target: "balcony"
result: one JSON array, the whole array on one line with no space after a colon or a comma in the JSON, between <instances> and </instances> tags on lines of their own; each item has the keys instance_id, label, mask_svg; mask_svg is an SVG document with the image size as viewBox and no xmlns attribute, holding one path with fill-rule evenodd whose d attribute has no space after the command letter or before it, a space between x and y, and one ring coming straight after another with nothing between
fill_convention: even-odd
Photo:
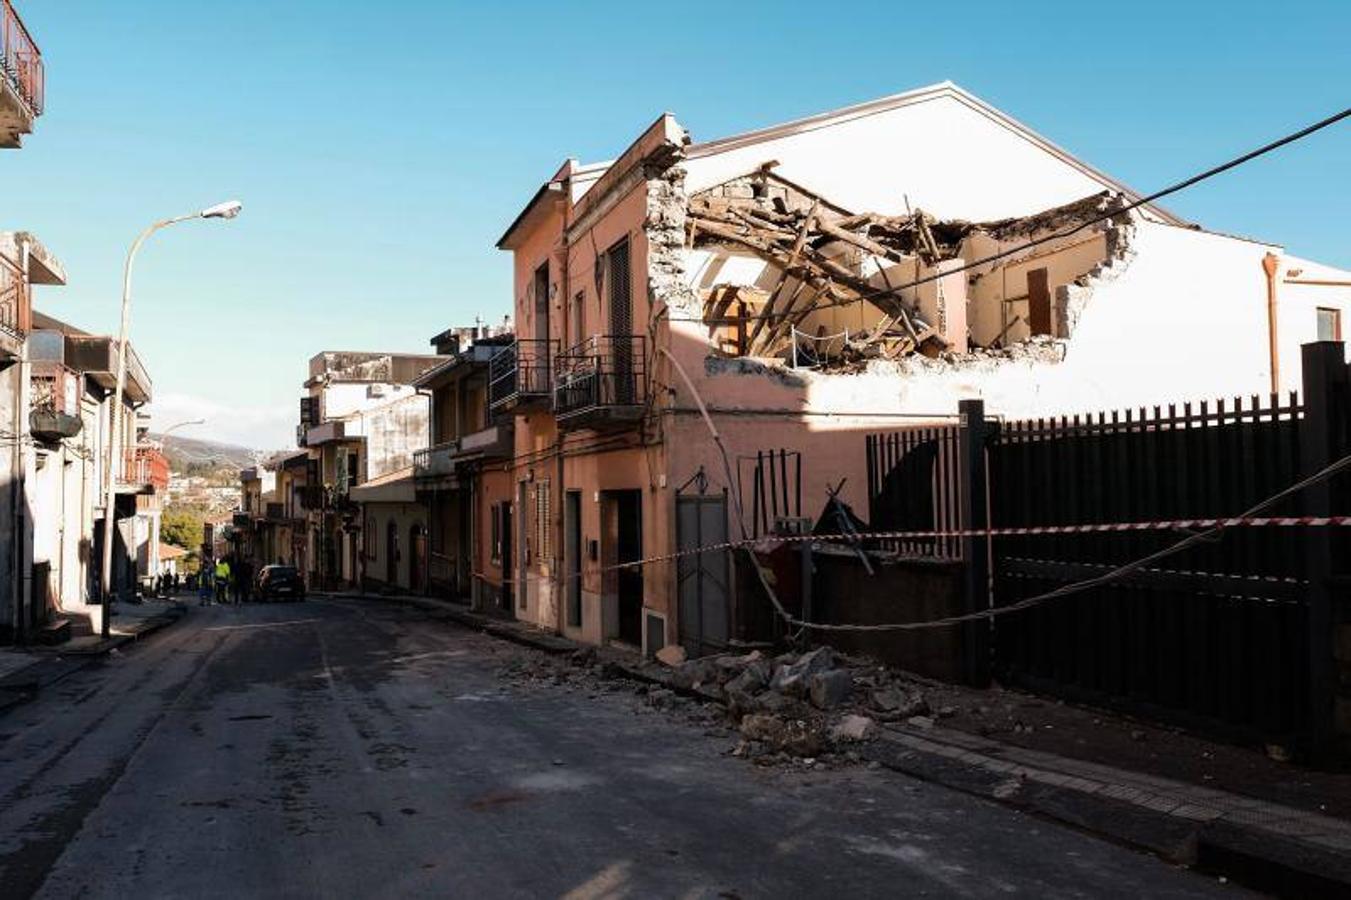
<instances>
[{"instance_id":1,"label":"balcony","mask_svg":"<svg viewBox=\"0 0 1351 900\"><path fill-rule=\"evenodd\" d=\"M115 389L116 382L118 341L108 336L66 335L66 365L73 370L84 374L101 387L110 391ZM127 361L125 393L130 402L140 404L151 402L153 387L149 376L131 344L127 348Z\"/></svg>"},{"instance_id":2,"label":"balcony","mask_svg":"<svg viewBox=\"0 0 1351 900\"><path fill-rule=\"evenodd\" d=\"M414 477L419 480L436 479L453 479L455 475L456 460L460 453L460 441L457 439L414 451Z\"/></svg>"},{"instance_id":3,"label":"balcony","mask_svg":"<svg viewBox=\"0 0 1351 900\"><path fill-rule=\"evenodd\" d=\"M31 295L21 269L7 258L0 256L0 359L19 359L22 354L23 342L28 330L31 316Z\"/></svg>"},{"instance_id":4,"label":"balcony","mask_svg":"<svg viewBox=\"0 0 1351 900\"><path fill-rule=\"evenodd\" d=\"M324 444L343 440L345 436L345 429L344 422L340 420L332 420L311 426L307 429L303 446L316 447Z\"/></svg>"},{"instance_id":5,"label":"balcony","mask_svg":"<svg viewBox=\"0 0 1351 900\"><path fill-rule=\"evenodd\" d=\"M38 359L31 362L31 396L30 429L36 439L52 443L75 436L81 431L83 422L80 413L80 401L82 382L80 376L61 363L53 360Z\"/></svg>"},{"instance_id":6,"label":"balcony","mask_svg":"<svg viewBox=\"0 0 1351 900\"><path fill-rule=\"evenodd\" d=\"M489 360L489 405L493 412L547 407L551 392L552 361L557 352L557 342L543 339L519 339L495 353Z\"/></svg>"},{"instance_id":7,"label":"balcony","mask_svg":"<svg viewBox=\"0 0 1351 900\"><path fill-rule=\"evenodd\" d=\"M34 120L42 114L44 101L44 68L40 51L13 7L11 0L0 0L0 147L15 148L20 147L22 135L32 132Z\"/></svg>"},{"instance_id":8,"label":"balcony","mask_svg":"<svg viewBox=\"0 0 1351 900\"><path fill-rule=\"evenodd\" d=\"M148 494L161 493L167 490L170 472L168 459L158 448L151 446L139 446L123 451L123 468L118 477L117 492L127 494Z\"/></svg>"},{"instance_id":9,"label":"balcony","mask_svg":"<svg viewBox=\"0 0 1351 900\"><path fill-rule=\"evenodd\" d=\"M512 457L514 450L514 425L508 421L491 425L460 438L462 459L499 459Z\"/></svg>"},{"instance_id":10,"label":"balcony","mask_svg":"<svg viewBox=\"0 0 1351 900\"><path fill-rule=\"evenodd\" d=\"M645 337L640 335L595 336L558 354L554 366L553 409L560 428L609 428L629 426L643 418L647 400Z\"/></svg>"}]
</instances>

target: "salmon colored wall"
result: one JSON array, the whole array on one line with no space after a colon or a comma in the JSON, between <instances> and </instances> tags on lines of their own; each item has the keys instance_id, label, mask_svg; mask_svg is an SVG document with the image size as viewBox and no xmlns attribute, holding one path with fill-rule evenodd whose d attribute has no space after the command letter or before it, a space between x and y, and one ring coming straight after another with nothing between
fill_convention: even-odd
<instances>
[{"instance_id":1,"label":"salmon colored wall","mask_svg":"<svg viewBox=\"0 0 1351 900\"><path fill-rule=\"evenodd\" d=\"M512 476L509 468L486 468L479 474L472 518L475 524L473 554L475 578L500 591L503 585L503 569L491 559L491 512L493 505L511 499Z\"/></svg>"}]
</instances>

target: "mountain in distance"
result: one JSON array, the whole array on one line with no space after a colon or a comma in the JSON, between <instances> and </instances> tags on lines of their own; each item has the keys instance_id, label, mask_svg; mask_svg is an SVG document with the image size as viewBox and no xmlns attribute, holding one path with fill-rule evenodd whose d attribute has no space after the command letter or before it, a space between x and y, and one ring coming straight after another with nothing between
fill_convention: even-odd
<instances>
[{"instance_id":1,"label":"mountain in distance","mask_svg":"<svg viewBox=\"0 0 1351 900\"><path fill-rule=\"evenodd\" d=\"M152 432L147 437L162 444L163 451L169 461L171 470L177 472L220 470L239 470L253 465L266 455L262 452L237 445L171 434L167 438Z\"/></svg>"}]
</instances>

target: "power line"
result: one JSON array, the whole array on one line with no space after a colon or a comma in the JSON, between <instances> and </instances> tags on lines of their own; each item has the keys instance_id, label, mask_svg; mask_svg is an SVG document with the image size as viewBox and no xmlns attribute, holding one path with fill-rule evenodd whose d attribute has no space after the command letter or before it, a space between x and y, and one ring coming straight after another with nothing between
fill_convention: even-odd
<instances>
[{"instance_id":1,"label":"power line","mask_svg":"<svg viewBox=\"0 0 1351 900\"><path fill-rule=\"evenodd\" d=\"M851 298L834 300L818 304L814 310L845 306L894 294L904 289L920 286L950 275L970 270L1044 244L1071 236L1089 227L1181 191L1304 138L1341 121L1351 115L1351 108L1347 108L1301 129L1153 193L1064 229L997 252L950 270L934 273L899 285L861 294ZM728 324L739 320L731 319L712 320L701 318L673 319L708 324ZM793 315L792 310L763 316L767 319L777 319Z\"/></svg>"}]
</instances>

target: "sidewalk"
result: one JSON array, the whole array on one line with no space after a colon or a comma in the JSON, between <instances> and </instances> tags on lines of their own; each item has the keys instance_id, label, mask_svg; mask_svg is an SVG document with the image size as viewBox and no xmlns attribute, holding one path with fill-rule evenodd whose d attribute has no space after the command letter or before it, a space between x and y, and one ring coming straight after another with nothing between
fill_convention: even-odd
<instances>
[{"instance_id":1,"label":"sidewalk","mask_svg":"<svg viewBox=\"0 0 1351 900\"><path fill-rule=\"evenodd\" d=\"M877 739L862 746L861 755L876 764L1035 814L1284 896L1351 896L1351 775L1308 771L1241 748L1215 744L1197 737L1011 691L985 691L935 684L933 689L940 702L962 702L969 713L921 726L907 724L883 726ZM481 615L458 603L417 596L350 593L331 596L411 604L441 618L553 654L573 653L584 646L530 625ZM671 668L610 648L595 648L599 660L617 666L626 676L690 693L670 681ZM1205 758L1216 772L1230 761L1227 789L1159 773L1169 769L1189 775L1196 770L1191 757ZM982 734L1002 730L1021 741L1041 743L1041 747L1022 746ZM1046 750L1053 736L1076 750L1071 756ZM1085 721L1110 738L1106 743L1083 737ZM1126 729L1125 746L1111 744L1113 733ZM1003 728L998 706L1019 724ZM1146 766L1120 766L1121 760L1146 759ZM1097 752L1119 765L1084 758ZM1235 783L1257 787L1256 795L1233 787ZM1022 723L1035 718L1037 729ZM702 691L701 699L717 699Z\"/></svg>"},{"instance_id":2,"label":"sidewalk","mask_svg":"<svg viewBox=\"0 0 1351 900\"><path fill-rule=\"evenodd\" d=\"M60 645L0 649L0 713L30 700L42 690L81 670L112 651L175 622L186 613L188 607L174 600L159 600L136 604L119 603L115 608L109 638L105 640L99 635L79 635Z\"/></svg>"}]
</instances>

